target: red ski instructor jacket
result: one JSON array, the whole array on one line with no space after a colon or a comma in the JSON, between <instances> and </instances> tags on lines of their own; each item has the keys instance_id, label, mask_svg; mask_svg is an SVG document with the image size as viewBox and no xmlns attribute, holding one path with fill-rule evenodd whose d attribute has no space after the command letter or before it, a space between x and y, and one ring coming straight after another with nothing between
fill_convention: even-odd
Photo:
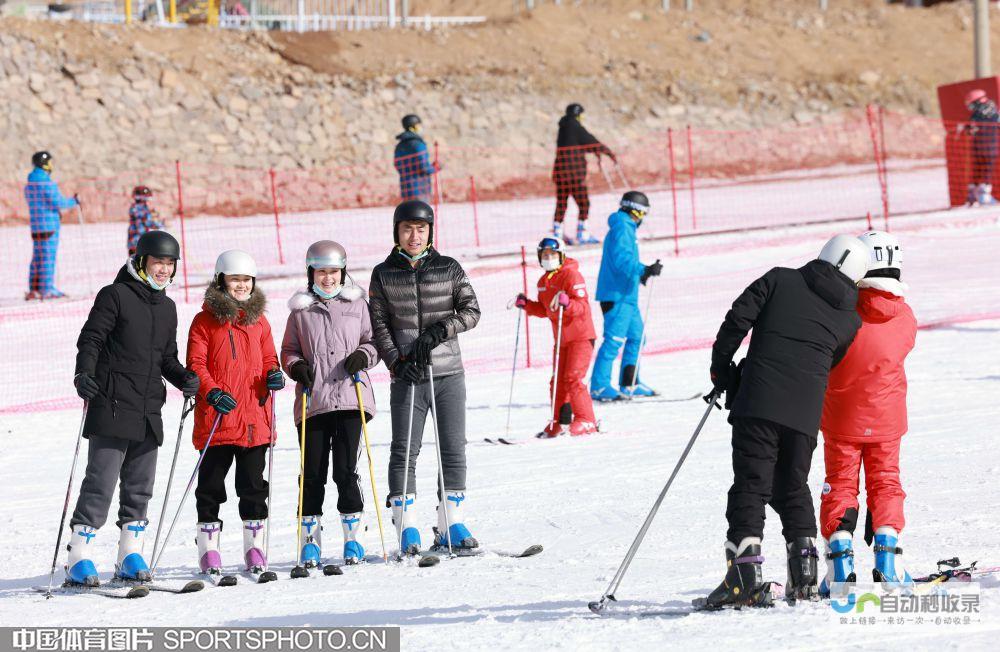
<instances>
[{"instance_id":1,"label":"red ski instructor jacket","mask_svg":"<svg viewBox=\"0 0 1000 652\"><path fill-rule=\"evenodd\" d=\"M525 309L528 315L551 319L554 340L557 335L559 310L557 305L555 310L550 309L552 302L557 293L561 291L567 294L571 300L569 306L563 310L562 345L572 342L597 339L593 324L589 299L585 281L579 270L578 261L567 257L564 263L557 271L544 273L537 283L538 301L528 300Z\"/></svg>"}]
</instances>

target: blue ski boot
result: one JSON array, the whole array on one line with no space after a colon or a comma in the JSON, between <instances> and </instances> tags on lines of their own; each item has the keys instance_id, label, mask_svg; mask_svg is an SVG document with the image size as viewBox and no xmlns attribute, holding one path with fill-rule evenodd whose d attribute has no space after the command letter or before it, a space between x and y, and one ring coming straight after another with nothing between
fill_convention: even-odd
<instances>
[{"instance_id":1,"label":"blue ski boot","mask_svg":"<svg viewBox=\"0 0 1000 652\"><path fill-rule=\"evenodd\" d=\"M341 521L344 535L344 554L345 564L350 565L356 564L365 560L365 549L357 539L362 530L361 524L362 512L348 514L340 514Z\"/></svg>"},{"instance_id":2,"label":"blue ski boot","mask_svg":"<svg viewBox=\"0 0 1000 652\"><path fill-rule=\"evenodd\" d=\"M322 565L322 543L321 545L322 532L321 517L317 515L302 516L302 538L301 563L304 568L315 568Z\"/></svg>"},{"instance_id":3,"label":"blue ski boot","mask_svg":"<svg viewBox=\"0 0 1000 652\"><path fill-rule=\"evenodd\" d=\"M437 507L438 519L438 525L435 531L435 546L448 548L450 539L450 548L478 548L478 542L472 535L464 523L464 514L466 495L464 491L449 491L445 491L445 500Z\"/></svg>"},{"instance_id":4,"label":"blue ski boot","mask_svg":"<svg viewBox=\"0 0 1000 652\"><path fill-rule=\"evenodd\" d=\"M67 584L95 587L99 585L98 573L92 559L91 553L93 540L96 536L96 528L78 524L72 526L70 542L68 548L69 553L65 567Z\"/></svg>"},{"instance_id":5,"label":"blue ski boot","mask_svg":"<svg viewBox=\"0 0 1000 652\"><path fill-rule=\"evenodd\" d=\"M589 232L584 222L579 222L578 226L575 244L580 245L599 244L600 240L592 236Z\"/></svg>"},{"instance_id":6,"label":"blue ski boot","mask_svg":"<svg viewBox=\"0 0 1000 652\"><path fill-rule=\"evenodd\" d=\"M841 597L848 595L856 580L852 534L851 532L839 530L833 533L829 541L825 541L826 547L826 575L820 584L819 593L822 598Z\"/></svg>"},{"instance_id":7,"label":"blue ski boot","mask_svg":"<svg viewBox=\"0 0 1000 652\"><path fill-rule=\"evenodd\" d=\"M415 555L421 550L421 541L419 532L415 525L415 513L414 508L415 494L409 493L404 496L395 496L391 498L391 504L394 524L396 528L397 537L400 542L400 555Z\"/></svg>"},{"instance_id":8,"label":"blue ski boot","mask_svg":"<svg viewBox=\"0 0 1000 652\"><path fill-rule=\"evenodd\" d=\"M887 526L882 526L876 529L874 541L875 565L873 572L874 581L881 582L885 591L899 588L906 589L912 589L914 585L912 578L903 566L901 558L902 549L898 547L898 535L894 528Z\"/></svg>"},{"instance_id":9,"label":"blue ski boot","mask_svg":"<svg viewBox=\"0 0 1000 652\"><path fill-rule=\"evenodd\" d=\"M591 396L592 400L600 402L610 402L624 400L628 398L610 385L605 386L596 388L591 388Z\"/></svg>"},{"instance_id":10,"label":"blue ski boot","mask_svg":"<svg viewBox=\"0 0 1000 652\"><path fill-rule=\"evenodd\" d=\"M148 520L142 520L122 523L117 559L115 577L122 580L140 582L149 582L151 578L150 570L142 555L143 541L148 524Z\"/></svg>"}]
</instances>

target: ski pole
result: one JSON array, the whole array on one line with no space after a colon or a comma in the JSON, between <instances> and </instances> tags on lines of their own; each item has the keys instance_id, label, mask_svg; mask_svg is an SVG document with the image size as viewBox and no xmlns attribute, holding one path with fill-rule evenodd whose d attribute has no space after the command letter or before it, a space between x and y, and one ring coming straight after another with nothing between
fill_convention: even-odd
<instances>
[{"instance_id":1,"label":"ski pole","mask_svg":"<svg viewBox=\"0 0 1000 652\"><path fill-rule=\"evenodd\" d=\"M353 376L358 402L363 434L367 456L369 469L369 474L372 487L375 508L383 553L384 560L388 561L385 545L383 525L381 517L381 507L375 482L372 456L367 428L367 416L364 409L361 387L360 373L355 373Z\"/></svg>"},{"instance_id":2,"label":"ski pole","mask_svg":"<svg viewBox=\"0 0 1000 652\"><path fill-rule=\"evenodd\" d=\"M299 578L309 576L302 566L301 556L302 552L302 527L304 484L304 469L305 459L307 410L310 394L310 389L304 388L302 400L300 431L300 465L297 522L297 562L291 573L291 578Z\"/></svg>"},{"instance_id":3,"label":"ski pole","mask_svg":"<svg viewBox=\"0 0 1000 652\"><path fill-rule=\"evenodd\" d=\"M176 467L183 431L184 424L187 416L194 408L194 398L189 399L185 399L182 410L175 449L172 460L163 504L157 526L157 530L151 557L151 559L156 559L159 548L159 542L162 531L162 526L165 521L171 489Z\"/></svg>"},{"instance_id":4,"label":"ski pole","mask_svg":"<svg viewBox=\"0 0 1000 652\"><path fill-rule=\"evenodd\" d=\"M603 167L602 160L598 155L598 165L601 172L604 177L610 191L614 192L616 188L607 170Z\"/></svg>"},{"instance_id":5,"label":"ski pole","mask_svg":"<svg viewBox=\"0 0 1000 652\"><path fill-rule=\"evenodd\" d=\"M265 544L265 571L269 566L269 550L270 538L269 534L271 521L272 491L273 464L274 456L274 448L276 444L276 408L275 404L276 398L275 390L270 390L271 406L272 430L268 456L268 496L267 503L269 516L264 534Z\"/></svg>"},{"instance_id":6,"label":"ski pole","mask_svg":"<svg viewBox=\"0 0 1000 652\"><path fill-rule=\"evenodd\" d=\"M80 235L80 239L84 244L85 249L87 248L85 224L84 214L82 206L77 197L77 209L78 223L80 227L81 234ZM87 275L88 289L93 290L92 265L87 265Z\"/></svg>"},{"instance_id":7,"label":"ski pole","mask_svg":"<svg viewBox=\"0 0 1000 652\"><path fill-rule=\"evenodd\" d=\"M427 368L431 404L432 422L434 427L435 441L435 447L437 455L439 483L440 487L440 496L445 512L446 531L445 535L448 545L449 557L454 556L450 531L451 523L443 472L443 465L441 453L440 436L438 426L438 417L436 409L436 401L432 366L428 363Z\"/></svg>"},{"instance_id":8,"label":"ski pole","mask_svg":"<svg viewBox=\"0 0 1000 652\"><path fill-rule=\"evenodd\" d=\"M606 590L599 601L590 602L588 606L592 612L600 614L606 606L608 600L616 601L615 593L618 589L654 518L671 485L694 444L715 405L715 401L719 398L721 392L713 388L707 398L708 405L688 443L638 533Z\"/></svg>"},{"instance_id":9,"label":"ski pole","mask_svg":"<svg viewBox=\"0 0 1000 652\"><path fill-rule=\"evenodd\" d=\"M510 436L510 425L513 393L514 389L515 376L517 367L517 355L519 347L520 331L523 309L518 309L518 314L515 339L515 343L511 378L506 423L506 437Z\"/></svg>"},{"instance_id":10,"label":"ski pole","mask_svg":"<svg viewBox=\"0 0 1000 652\"><path fill-rule=\"evenodd\" d=\"M650 277L647 281L648 287L647 300L644 312L640 337L639 351L634 368L633 377L630 383L630 389L628 392L630 399L634 394L635 388L639 381L639 371L645 342L644 342L646 326L648 322L649 314L652 298L654 277ZM656 263L661 261L657 258Z\"/></svg>"},{"instance_id":11,"label":"ski pole","mask_svg":"<svg viewBox=\"0 0 1000 652\"><path fill-rule=\"evenodd\" d=\"M563 324L564 308L560 304L559 311L557 333L556 343L553 364L553 374L550 404L553 425L558 422L558 415L555 410L555 404L557 392L558 378L558 370Z\"/></svg>"},{"instance_id":12,"label":"ski pole","mask_svg":"<svg viewBox=\"0 0 1000 652\"><path fill-rule=\"evenodd\" d=\"M623 184L623 187L627 188L631 187L624 173L622 166L616 161L614 165L617 172Z\"/></svg>"},{"instance_id":13,"label":"ski pole","mask_svg":"<svg viewBox=\"0 0 1000 652\"><path fill-rule=\"evenodd\" d=\"M61 544L61 540L71 494L72 485L78 460L81 442L89 404L86 400L84 403L78 435L76 442L74 454L64 504L60 521L50 574L48 588L45 595L47 599L52 597L52 585L57 565L58 557Z\"/></svg>"},{"instance_id":14,"label":"ski pole","mask_svg":"<svg viewBox=\"0 0 1000 652\"><path fill-rule=\"evenodd\" d=\"M162 548L159 549L158 556L154 558L150 571L151 577L155 572L159 560L163 553L182 510L183 506L196 479L203 460L211 444L213 438L221 421L223 414L219 413L216 417L204 447L199 456L198 460L183 494L178 508L165 537Z\"/></svg>"},{"instance_id":15,"label":"ski pole","mask_svg":"<svg viewBox=\"0 0 1000 652\"><path fill-rule=\"evenodd\" d=\"M403 513L407 511L407 494L412 434L415 403L415 384L410 384L410 400L407 435L406 450L404 464L404 469L403 492L401 496L401 509L399 531L399 553L401 559L405 552L402 545L403 521Z\"/></svg>"}]
</instances>

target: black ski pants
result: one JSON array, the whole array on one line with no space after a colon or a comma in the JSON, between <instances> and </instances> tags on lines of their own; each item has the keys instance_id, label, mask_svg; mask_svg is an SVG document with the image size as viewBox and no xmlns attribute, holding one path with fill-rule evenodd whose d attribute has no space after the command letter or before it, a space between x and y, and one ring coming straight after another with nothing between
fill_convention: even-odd
<instances>
[{"instance_id":1,"label":"black ski pants","mask_svg":"<svg viewBox=\"0 0 1000 652\"><path fill-rule=\"evenodd\" d=\"M198 473L198 483L195 493L198 521L205 523L219 522L220 505L227 501L225 482L229 471L235 460L235 487L239 500L239 513L242 520L260 520L268 517L268 507L267 503L268 485L264 475L268 445L264 444L250 448L233 445L210 446L206 452Z\"/></svg>"},{"instance_id":2,"label":"black ski pants","mask_svg":"<svg viewBox=\"0 0 1000 652\"><path fill-rule=\"evenodd\" d=\"M768 420L744 417L732 419L733 429L732 437L734 482L729 492L726 515L729 525L727 539L737 545L745 537L763 537L766 505L770 505L779 515L783 526L782 533L787 542L798 537L815 537L817 533L816 515L808 483L808 478L813 452L817 444L817 438Z\"/></svg>"},{"instance_id":3,"label":"black ski pants","mask_svg":"<svg viewBox=\"0 0 1000 652\"><path fill-rule=\"evenodd\" d=\"M359 410L327 412L307 418L305 433L305 454L302 515L322 515L327 476L331 474L338 491L337 509L340 513L349 514L363 511L364 504L357 467L359 455L362 425Z\"/></svg>"}]
</instances>

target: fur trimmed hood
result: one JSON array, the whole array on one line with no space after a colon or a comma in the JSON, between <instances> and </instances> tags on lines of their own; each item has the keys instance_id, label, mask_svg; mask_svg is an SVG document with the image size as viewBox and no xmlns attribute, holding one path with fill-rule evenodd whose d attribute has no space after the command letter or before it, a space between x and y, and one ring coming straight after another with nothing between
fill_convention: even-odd
<instances>
[{"instance_id":1,"label":"fur trimmed hood","mask_svg":"<svg viewBox=\"0 0 1000 652\"><path fill-rule=\"evenodd\" d=\"M254 289L247 302L238 302L214 283L206 289L203 307L210 312L219 321L223 323L231 322L235 323L242 313L241 323L247 325L256 323L264 313L266 306L266 298L259 285L255 285Z\"/></svg>"},{"instance_id":2,"label":"fur trimmed hood","mask_svg":"<svg viewBox=\"0 0 1000 652\"><path fill-rule=\"evenodd\" d=\"M288 301L288 308L293 312L306 309L315 303L320 301L319 297L310 291L298 291ZM333 300L339 300L351 302L361 299L366 298L367 294L364 289L354 283L352 278L350 284L344 285L341 291Z\"/></svg>"}]
</instances>

